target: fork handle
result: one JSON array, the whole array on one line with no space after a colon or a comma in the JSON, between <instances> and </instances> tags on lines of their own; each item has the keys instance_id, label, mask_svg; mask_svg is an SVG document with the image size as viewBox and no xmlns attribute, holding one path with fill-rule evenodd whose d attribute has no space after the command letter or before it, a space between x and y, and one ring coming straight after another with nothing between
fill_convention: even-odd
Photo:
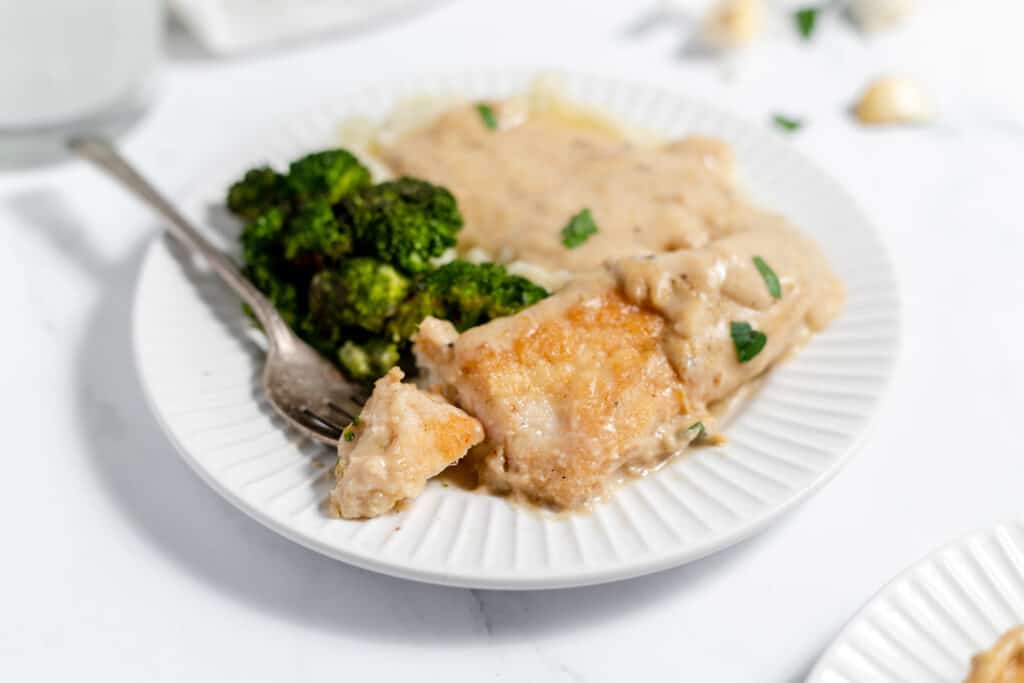
<instances>
[{"instance_id":1,"label":"fork handle","mask_svg":"<svg viewBox=\"0 0 1024 683\"><path fill-rule=\"evenodd\" d=\"M228 285L250 306L265 332L271 346L284 346L295 337L271 303L240 271L235 263L211 243L134 167L120 154L111 142L101 137L86 136L71 139L68 143L69 149L79 156L91 162L115 179L125 188L169 221L168 231L177 241L193 252L201 254L220 278Z\"/></svg>"}]
</instances>

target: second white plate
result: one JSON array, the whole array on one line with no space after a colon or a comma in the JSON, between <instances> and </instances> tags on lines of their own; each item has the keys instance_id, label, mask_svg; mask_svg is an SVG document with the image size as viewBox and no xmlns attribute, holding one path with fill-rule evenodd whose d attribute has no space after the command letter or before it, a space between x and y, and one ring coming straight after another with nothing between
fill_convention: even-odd
<instances>
[{"instance_id":1,"label":"second white plate","mask_svg":"<svg viewBox=\"0 0 1024 683\"><path fill-rule=\"evenodd\" d=\"M781 212L817 239L848 288L848 302L840 318L796 357L773 372L757 396L727 431L728 446L696 449L647 478L630 483L589 514L548 516L494 497L431 484L421 497L401 512L366 522L334 520L323 511L333 455L286 432L258 392L261 349L231 293L160 239L146 256L137 294L134 327L138 368L152 408L190 466L217 491L263 524L312 549L353 564L402 577L452 585L487 588L550 588L598 583L648 573L697 559L751 535L834 476L864 437L890 376L900 328L897 286L881 242L851 197L774 133L676 93L599 77L567 76L567 96L667 137L693 133L722 137L734 147L747 189L758 201ZM310 150L336 145L338 122L353 115L381 118L402 98L420 94L491 98L523 91L532 74L492 72L410 80L370 89L293 118L212 168L180 202L187 213L201 222L232 180L252 164L271 162L279 167Z\"/></svg>"},{"instance_id":2,"label":"second white plate","mask_svg":"<svg viewBox=\"0 0 1024 683\"><path fill-rule=\"evenodd\" d=\"M808 679L808 683L961 683L968 674L972 655L990 648L1001 634L1024 621L1024 521L1015 521L966 536L938 550L893 580L855 616L825 653Z\"/></svg>"}]
</instances>

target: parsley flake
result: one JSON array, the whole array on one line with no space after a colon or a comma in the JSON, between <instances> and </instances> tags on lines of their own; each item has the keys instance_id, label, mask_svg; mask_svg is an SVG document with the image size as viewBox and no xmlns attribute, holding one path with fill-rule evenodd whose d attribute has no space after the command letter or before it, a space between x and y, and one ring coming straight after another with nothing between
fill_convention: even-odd
<instances>
[{"instance_id":1,"label":"parsley flake","mask_svg":"<svg viewBox=\"0 0 1024 683\"><path fill-rule=\"evenodd\" d=\"M792 118L779 114L773 116L773 123L780 129L787 132L794 132L800 129L804 125L802 120Z\"/></svg>"},{"instance_id":2,"label":"parsley flake","mask_svg":"<svg viewBox=\"0 0 1024 683\"><path fill-rule=\"evenodd\" d=\"M498 120L496 115L492 106L486 103L479 103L476 107L478 113L485 127L493 131L498 129Z\"/></svg>"},{"instance_id":3,"label":"parsley flake","mask_svg":"<svg viewBox=\"0 0 1024 683\"><path fill-rule=\"evenodd\" d=\"M820 13L820 8L816 7L805 7L798 10L793 13L793 18L799 33L804 40L809 40L815 29L818 17Z\"/></svg>"},{"instance_id":4,"label":"parsley flake","mask_svg":"<svg viewBox=\"0 0 1024 683\"><path fill-rule=\"evenodd\" d=\"M770 266L759 256L753 256L753 262L762 277L771 296L776 299L780 299L782 296L781 284L777 276Z\"/></svg>"},{"instance_id":5,"label":"parsley flake","mask_svg":"<svg viewBox=\"0 0 1024 683\"><path fill-rule=\"evenodd\" d=\"M767 338L763 332L753 329L748 322L731 321L730 326L730 333L733 340L739 362L744 363L748 362L758 355L765 346Z\"/></svg>"},{"instance_id":6,"label":"parsley flake","mask_svg":"<svg viewBox=\"0 0 1024 683\"><path fill-rule=\"evenodd\" d=\"M562 244L569 249L574 249L582 245L593 235L599 231L597 226L588 208L584 208L579 213L575 214L561 231Z\"/></svg>"},{"instance_id":7,"label":"parsley flake","mask_svg":"<svg viewBox=\"0 0 1024 683\"><path fill-rule=\"evenodd\" d=\"M697 429L698 431L696 435L693 440L696 441L701 439L706 436L706 429L702 422L698 421L688 427L686 431L691 431Z\"/></svg>"}]
</instances>

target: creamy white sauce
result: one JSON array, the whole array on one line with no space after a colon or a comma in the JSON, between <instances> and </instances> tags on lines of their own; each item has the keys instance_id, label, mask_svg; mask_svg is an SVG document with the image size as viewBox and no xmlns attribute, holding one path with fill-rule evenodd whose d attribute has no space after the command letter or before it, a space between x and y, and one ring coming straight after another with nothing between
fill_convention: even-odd
<instances>
[{"instance_id":1,"label":"creamy white sauce","mask_svg":"<svg viewBox=\"0 0 1024 683\"><path fill-rule=\"evenodd\" d=\"M584 272L607 265L629 301L663 314L671 328L665 343L670 360L690 391L690 398L704 404L726 397L806 338L807 332L820 330L834 318L843 303L843 289L817 245L780 217L754 207L735 186L730 149L722 141L694 137L653 145L641 145L627 141L603 120L588 126L586 116L564 107L525 117L517 108L514 123L489 131L472 105L451 109L427 124L406 134L381 152L395 173L419 176L447 186L457 195L466 221L459 248L497 255L500 260L534 263L550 271ZM738 363L728 324L733 321L747 322L768 336L766 348L750 363ZM585 207L591 210L600 231L576 249L566 249L559 233L570 217ZM781 299L772 298L752 258L762 257L779 277L783 292ZM503 105L494 105L502 120Z\"/></svg>"},{"instance_id":2,"label":"creamy white sauce","mask_svg":"<svg viewBox=\"0 0 1024 683\"><path fill-rule=\"evenodd\" d=\"M597 267L610 258L701 246L747 224L753 210L736 191L731 178L732 157L724 142L702 138L689 138L654 147L628 142L606 125L584 126L580 117L568 117L563 113L536 115L513 127L492 131L485 127L474 107L461 107L443 114L431 124L407 134L380 152L395 174L418 176L447 186L457 197L467 223L460 237L462 250L479 247L503 261L523 260L553 270L579 271ZM589 208L600 231L575 250L565 248L559 231L583 208Z\"/></svg>"}]
</instances>

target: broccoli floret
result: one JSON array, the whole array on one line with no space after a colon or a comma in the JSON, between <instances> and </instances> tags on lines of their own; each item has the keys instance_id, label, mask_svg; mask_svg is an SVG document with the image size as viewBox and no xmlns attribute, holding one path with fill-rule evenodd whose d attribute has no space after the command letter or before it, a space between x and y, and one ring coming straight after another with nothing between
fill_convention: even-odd
<instances>
[{"instance_id":1,"label":"broccoli floret","mask_svg":"<svg viewBox=\"0 0 1024 683\"><path fill-rule=\"evenodd\" d=\"M416 292L399 306L393 317L387 322L387 334L396 342L407 340L413 335L424 318L431 316L450 320L461 331L496 318L513 314L549 295L545 289L520 276L509 274L502 265L490 263L475 264L461 260L455 260L421 277L416 285Z\"/></svg>"},{"instance_id":2,"label":"broccoli floret","mask_svg":"<svg viewBox=\"0 0 1024 683\"><path fill-rule=\"evenodd\" d=\"M546 297L547 291L522 277L509 274L502 265L491 263L475 264L460 260L455 260L428 274L425 279L426 287L436 292L446 304L449 317L459 330L464 330L492 319L510 315Z\"/></svg>"},{"instance_id":3,"label":"broccoli floret","mask_svg":"<svg viewBox=\"0 0 1024 683\"><path fill-rule=\"evenodd\" d=\"M269 210L247 224L241 234L245 266L243 272L253 283L271 302L289 325L294 325L299 318L300 299L297 285L284 275L280 266L277 246L284 230L285 222L283 210L275 207Z\"/></svg>"},{"instance_id":4,"label":"broccoli floret","mask_svg":"<svg viewBox=\"0 0 1024 683\"><path fill-rule=\"evenodd\" d=\"M339 214L352 228L357 253L374 256L411 274L425 272L431 268L430 260L439 256L456 244L456 236L463 223L455 198L447 189L413 178L402 178L362 189L346 198L339 208Z\"/></svg>"},{"instance_id":5,"label":"broccoli floret","mask_svg":"<svg viewBox=\"0 0 1024 683\"><path fill-rule=\"evenodd\" d=\"M370 383L385 373L399 362L400 354L397 345L379 338L374 338L362 345L347 340L340 348L337 355L338 360L350 379L363 383Z\"/></svg>"},{"instance_id":6,"label":"broccoli floret","mask_svg":"<svg viewBox=\"0 0 1024 683\"><path fill-rule=\"evenodd\" d=\"M309 291L309 311L316 328L322 332L342 328L361 328L370 332L378 332L382 330L387 319L394 314L399 304L405 297L409 288L409 280L389 265L367 258L354 258L344 261L337 269L320 271L311 281Z\"/></svg>"},{"instance_id":7,"label":"broccoli floret","mask_svg":"<svg viewBox=\"0 0 1024 683\"><path fill-rule=\"evenodd\" d=\"M235 214L248 220L254 220L270 208L287 203L288 191L285 177L268 167L264 166L249 170L242 179L234 183L228 191L226 203L229 210Z\"/></svg>"},{"instance_id":8,"label":"broccoli floret","mask_svg":"<svg viewBox=\"0 0 1024 683\"><path fill-rule=\"evenodd\" d=\"M267 298L277 311L286 324L293 326L301 319L299 289L293 284L280 278L270 269L262 265L250 265L245 268L244 273ZM243 305L243 310L251 314L248 305Z\"/></svg>"},{"instance_id":9,"label":"broccoli floret","mask_svg":"<svg viewBox=\"0 0 1024 683\"><path fill-rule=\"evenodd\" d=\"M315 199L299 209L289 221L283 236L283 250L284 258L298 268L315 272L340 263L341 259L352 251L352 238L348 229L340 224L335 216L331 206L325 199Z\"/></svg>"},{"instance_id":10,"label":"broccoli floret","mask_svg":"<svg viewBox=\"0 0 1024 683\"><path fill-rule=\"evenodd\" d=\"M246 224L239 237L243 247L243 255L246 263L274 255L276 246L284 234L285 222L285 213L280 208L274 207L256 217Z\"/></svg>"},{"instance_id":11,"label":"broccoli floret","mask_svg":"<svg viewBox=\"0 0 1024 683\"><path fill-rule=\"evenodd\" d=\"M408 342L418 329L421 322L426 318L430 316L442 319L448 319L447 310L443 300L436 292L425 289L421 289L401 303L397 308L395 313L387 322L385 330L387 337L397 343Z\"/></svg>"},{"instance_id":12,"label":"broccoli floret","mask_svg":"<svg viewBox=\"0 0 1024 683\"><path fill-rule=\"evenodd\" d=\"M356 190L371 185L371 176L369 170L359 162L355 156L343 149L333 149L311 154L291 163L286 180L288 187L300 205L315 199L322 199L333 205Z\"/></svg>"},{"instance_id":13,"label":"broccoli floret","mask_svg":"<svg viewBox=\"0 0 1024 683\"><path fill-rule=\"evenodd\" d=\"M343 367L352 379L369 383L397 364L414 371L410 340L424 318L431 316L451 320L460 331L515 312L547 296L547 291L495 264L474 264L457 260L435 269L433 261L454 245L463 221L454 197L447 189L409 177L372 186L369 171L348 151L336 149L308 155L291 164L287 177L265 167L251 170L228 191L228 208L249 220L241 234L246 275L271 301L288 324L314 348Z\"/></svg>"}]
</instances>

